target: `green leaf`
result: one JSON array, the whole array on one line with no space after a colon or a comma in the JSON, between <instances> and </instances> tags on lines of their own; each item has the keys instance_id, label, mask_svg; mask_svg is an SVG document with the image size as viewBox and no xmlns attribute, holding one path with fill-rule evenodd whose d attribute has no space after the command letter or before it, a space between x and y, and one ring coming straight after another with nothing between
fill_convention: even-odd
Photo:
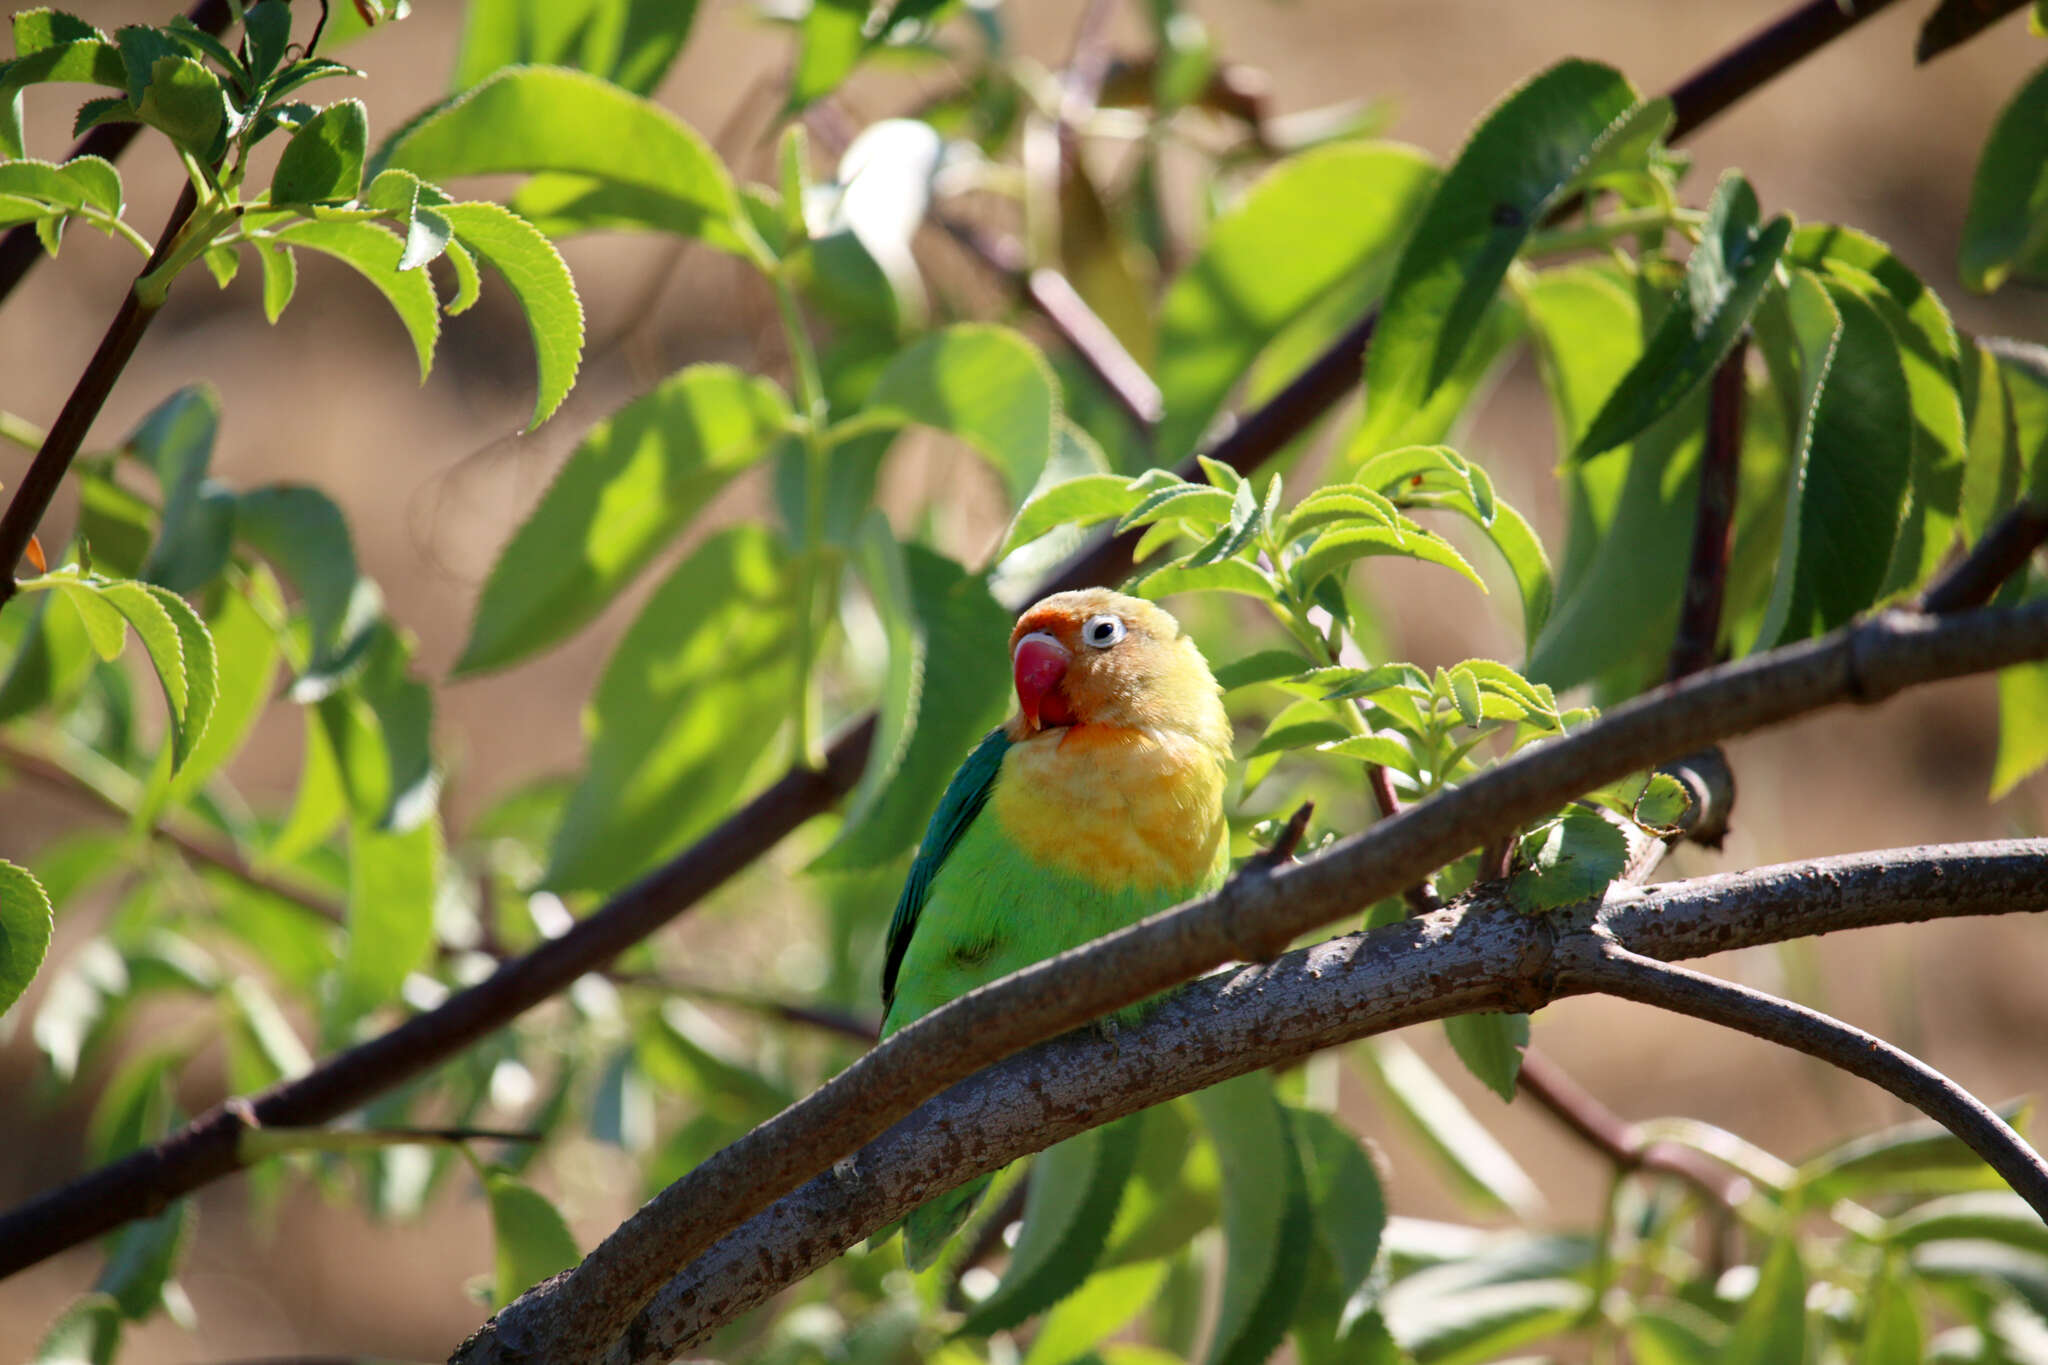
<instances>
[{"instance_id":1,"label":"green leaf","mask_svg":"<svg viewBox=\"0 0 2048 1365\"><path fill-rule=\"evenodd\" d=\"M263 0L244 11L243 20L250 74L256 82L262 82L276 72L287 56L291 34L291 14L287 0Z\"/></svg>"},{"instance_id":2,"label":"green leaf","mask_svg":"<svg viewBox=\"0 0 2048 1365\"><path fill-rule=\"evenodd\" d=\"M1624 128L1637 97L1617 71L1595 63L1571 59L1558 64L1511 92L1486 115L1440 184L1404 249L1387 297L1365 372L1369 428L1392 427L1404 414L1420 409L1455 367L1527 235L1568 190L1611 131Z\"/></svg>"},{"instance_id":3,"label":"green leaf","mask_svg":"<svg viewBox=\"0 0 2048 1365\"><path fill-rule=\"evenodd\" d=\"M1296 652L1282 649L1261 651L1215 668L1213 672L1220 687L1226 692L1260 683L1276 681L1300 675L1309 665L1309 661Z\"/></svg>"},{"instance_id":4,"label":"green leaf","mask_svg":"<svg viewBox=\"0 0 2048 1365\"><path fill-rule=\"evenodd\" d=\"M1082 474L1034 492L1020 507L998 554L999 558L1053 530L1068 526L1085 526L1121 517L1133 507L1142 495L1131 486L1132 481L1115 474Z\"/></svg>"},{"instance_id":5,"label":"green leaf","mask_svg":"<svg viewBox=\"0 0 2048 1365\"><path fill-rule=\"evenodd\" d=\"M1509 900L1528 913L1572 905L1598 895L1625 871L1631 854L1627 837L1620 825L1605 812L1575 804L1554 819L1536 827L1521 839L1516 857L1520 869L1508 885Z\"/></svg>"},{"instance_id":6,"label":"green leaf","mask_svg":"<svg viewBox=\"0 0 2048 1365\"><path fill-rule=\"evenodd\" d=\"M1878 312L1852 289L1825 283L1828 308L1839 321L1832 346L1822 342L1828 315L1810 304L1791 306L1804 375L1810 366L1821 378L1796 444L1777 574L1755 648L1783 644L1831 629L1872 604L1884 584L1903 517L1912 474L1914 417L1897 339ZM1794 287L1793 300L1811 296Z\"/></svg>"},{"instance_id":7,"label":"green leaf","mask_svg":"<svg viewBox=\"0 0 2048 1365\"><path fill-rule=\"evenodd\" d=\"M291 583L301 599L310 627L312 654L295 700L315 700L332 687L331 671L357 656L367 639L377 605L372 586L360 578L346 518L328 496L310 485L276 484L253 489L239 496L236 519L238 537L265 557Z\"/></svg>"},{"instance_id":8,"label":"green leaf","mask_svg":"<svg viewBox=\"0 0 2048 1365\"><path fill-rule=\"evenodd\" d=\"M1439 565L1460 574L1483 592L1487 589L1477 572L1450 543L1434 533L1417 528L1403 532L1372 526L1354 526L1321 532L1288 570L1297 592L1307 596L1322 578L1342 570L1360 558L1391 555Z\"/></svg>"},{"instance_id":9,"label":"green leaf","mask_svg":"<svg viewBox=\"0 0 2048 1365\"><path fill-rule=\"evenodd\" d=\"M2014 274L2024 281L2039 281L2048 270L2048 216L2042 212L2042 198L2048 191L2048 66L2042 67L2020 88L1999 116L1978 162L1960 244L1958 270L1966 286L1981 293L1995 290Z\"/></svg>"},{"instance_id":10,"label":"green leaf","mask_svg":"<svg viewBox=\"0 0 2048 1365\"><path fill-rule=\"evenodd\" d=\"M717 534L686 559L652 595L607 662L585 719L591 743L585 775L569 802L552 848L545 882L551 889L607 890L623 884L727 814L757 765L775 758L773 736L795 697L796 608L792 570L774 537L764 529L742 525Z\"/></svg>"},{"instance_id":11,"label":"green leaf","mask_svg":"<svg viewBox=\"0 0 2048 1365\"><path fill-rule=\"evenodd\" d=\"M856 815L850 813L835 841L815 865L820 871L880 867L916 843L953 772L978 738L1001 719L1009 704L1007 644L1013 616L990 595L984 579L943 556L912 544L902 547L908 573L909 603L924 639L923 694L943 700L943 705L922 707L892 775Z\"/></svg>"},{"instance_id":12,"label":"green leaf","mask_svg":"<svg viewBox=\"0 0 2048 1365\"><path fill-rule=\"evenodd\" d=\"M507 280L524 313L535 345L539 387L529 430L541 424L557 409L574 382L580 364L584 339L584 317L573 279L558 252L540 232L514 212L493 202L447 204L437 210L464 246L493 267Z\"/></svg>"},{"instance_id":13,"label":"green leaf","mask_svg":"<svg viewBox=\"0 0 2048 1365\"><path fill-rule=\"evenodd\" d=\"M63 43L82 40L105 40L106 35L87 21L65 11L44 7L15 12L11 21L16 58L25 57Z\"/></svg>"},{"instance_id":14,"label":"green leaf","mask_svg":"<svg viewBox=\"0 0 2048 1365\"><path fill-rule=\"evenodd\" d=\"M1418 761L1406 744L1391 734L1379 735L1353 736L1319 745L1319 751L1337 756L1351 758L1415 775Z\"/></svg>"},{"instance_id":15,"label":"green leaf","mask_svg":"<svg viewBox=\"0 0 2048 1365\"><path fill-rule=\"evenodd\" d=\"M267 861L283 864L292 862L326 841L347 815L348 801L343 776L326 726L318 709L306 708L303 712L305 741L298 785L292 807L266 853Z\"/></svg>"},{"instance_id":16,"label":"green leaf","mask_svg":"<svg viewBox=\"0 0 2048 1365\"><path fill-rule=\"evenodd\" d=\"M1144 1111L1137 1158L1106 1248L1097 1264L1102 1268L1170 1257L1184 1248L1199 1233L1214 1222L1220 1208L1221 1175L1213 1144L1197 1140L1192 1101L1180 1101Z\"/></svg>"},{"instance_id":17,"label":"green leaf","mask_svg":"<svg viewBox=\"0 0 2048 1365\"><path fill-rule=\"evenodd\" d=\"M18 59L0 63L0 159L19 160L27 155L21 116L20 92L30 85L46 82L79 81L126 90L127 72L119 47L100 38L82 38L56 42L29 53L17 47Z\"/></svg>"},{"instance_id":18,"label":"green leaf","mask_svg":"<svg viewBox=\"0 0 2048 1365\"><path fill-rule=\"evenodd\" d=\"M47 953L53 930L53 906L35 877L25 869L0 860L0 1014L4 1014L24 992L37 973Z\"/></svg>"},{"instance_id":19,"label":"green leaf","mask_svg":"<svg viewBox=\"0 0 2048 1365\"><path fill-rule=\"evenodd\" d=\"M1231 515L1234 503L1231 495L1218 488L1185 482L1173 482L1159 485L1146 492L1117 522L1115 530L1118 534L1143 526L1169 521L1186 521L1210 530L1220 525Z\"/></svg>"},{"instance_id":20,"label":"green leaf","mask_svg":"<svg viewBox=\"0 0 2048 1365\"><path fill-rule=\"evenodd\" d=\"M1014 330L989 324L959 324L933 333L898 354L877 381L858 420L883 425L917 423L956 435L987 457L1002 476L1012 499L1020 501L1052 454L1060 398L1051 371L1038 350Z\"/></svg>"},{"instance_id":21,"label":"green leaf","mask_svg":"<svg viewBox=\"0 0 2048 1365\"><path fill-rule=\"evenodd\" d=\"M1287 1111L1275 1099L1271 1076L1254 1073L1199 1091L1193 1098L1226 1172L1261 1172L1259 1180L1233 1179L1224 1182L1222 1220L1226 1259L1222 1295L1203 1365L1252 1365L1265 1360L1278 1345L1300 1299L1315 1231L1307 1196L1306 1177Z\"/></svg>"},{"instance_id":22,"label":"green leaf","mask_svg":"<svg viewBox=\"0 0 2048 1365\"><path fill-rule=\"evenodd\" d=\"M1631 279L1612 264L1571 266L1542 272L1523 292L1540 369L1556 421L1559 459L1580 443L1594 415L1642 351L1641 316ZM1617 460L1569 465L1564 469L1568 537L1559 572L1561 594L1568 597L1612 521L1613 505L1619 494L1627 467Z\"/></svg>"},{"instance_id":23,"label":"green leaf","mask_svg":"<svg viewBox=\"0 0 2048 1365\"><path fill-rule=\"evenodd\" d=\"M2000 671L1997 680L1999 708L1998 740L1989 800L1999 800L2048 762L2048 662L2016 665Z\"/></svg>"},{"instance_id":24,"label":"green leaf","mask_svg":"<svg viewBox=\"0 0 2048 1365\"><path fill-rule=\"evenodd\" d=\"M229 1063L229 1084L236 1093L251 1094L278 1082L305 1074L313 1065L312 1056L277 1003L255 977L244 975L233 978L221 996L223 1037Z\"/></svg>"},{"instance_id":25,"label":"green leaf","mask_svg":"<svg viewBox=\"0 0 2048 1365\"><path fill-rule=\"evenodd\" d=\"M161 1139L168 1132L175 1107L173 1080L187 1059L187 1050L173 1047L149 1050L124 1060L96 1102L88 1130L87 1149L94 1164L110 1162Z\"/></svg>"},{"instance_id":26,"label":"green leaf","mask_svg":"<svg viewBox=\"0 0 2048 1365\"><path fill-rule=\"evenodd\" d=\"M734 186L722 162L697 133L655 104L591 75L549 67L515 67L501 72L407 125L375 158L370 169L403 168L434 184L467 175L548 173L528 182L514 199L514 210L552 237L599 227L628 227L671 232L759 260L766 254L742 215Z\"/></svg>"},{"instance_id":27,"label":"green leaf","mask_svg":"<svg viewBox=\"0 0 2048 1365\"><path fill-rule=\"evenodd\" d=\"M1788 1235L1777 1239L1763 1262L1755 1288L1745 1302L1719 1359L1725 1365L1799 1365L1806 1357L1805 1302L1808 1282L1800 1258L1796 1239Z\"/></svg>"},{"instance_id":28,"label":"green leaf","mask_svg":"<svg viewBox=\"0 0 2048 1365\"><path fill-rule=\"evenodd\" d=\"M76 605L101 656L110 659L119 653L123 642L122 621L134 628L159 677L170 712L170 747L173 768L181 766L203 733L213 707L217 684L212 642L203 624L183 599L156 585L79 575L73 568L22 582L23 590L60 590Z\"/></svg>"},{"instance_id":29,"label":"green leaf","mask_svg":"<svg viewBox=\"0 0 2048 1365\"><path fill-rule=\"evenodd\" d=\"M1523 311L1512 295L1493 298L1480 315L1457 361L1424 401L1412 406L1391 403L1369 408L1347 445L1344 459L1355 462L1372 453L1443 441L1452 434L1475 400L1511 358L1525 330Z\"/></svg>"},{"instance_id":30,"label":"green leaf","mask_svg":"<svg viewBox=\"0 0 2048 1365\"><path fill-rule=\"evenodd\" d=\"M545 1197L501 1168L489 1167L481 1173L490 1208L495 1245L493 1299L498 1307L509 1303L532 1285L580 1262L581 1254L562 1214Z\"/></svg>"},{"instance_id":31,"label":"green leaf","mask_svg":"<svg viewBox=\"0 0 2048 1365\"><path fill-rule=\"evenodd\" d=\"M1912 1278L1894 1264L1887 1266L1874 1291L1867 1297L1863 1332L1856 1355L1857 1365L1918 1365L1925 1359L1923 1323L1914 1299ZM2032 1221L2040 1227L2040 1220L2037 1215Z\"/></svg>"},{"instance_id":32,"label":"green leaf","mask_svg":"<svg viewBox=\"0 0 2048 1365\"><path fill-rule=\"evenodd\" d=\"M274 325L294 294L297 283L296 258L290 249L258 237L249 239L249 245L258 257L263 279L263 301L267 321Z\"/></svg>"},{"instance_id":33,"label":"green leaf","mask_svg":"<svg viewBox=\"0 0 2048 1365\"><path fill-rule=\"evenodd\" d=\"M1287 1112L1302 1154L1309 1207L1314 1212L1318 1238L1335 1272L1337 1293L1346 1301L1368 1289L1387 1219L1386 1203L1378 1172L1359 1139L1330 1114L1291 1107ZM1336 1330L1341 1338L1368 1304L1360 1299L1356 1311L1347 1308Z\"/></svg>"},{"instance_id":34,"label":"green leaf","mask_svg":"<svg viewBox=\"0 0 2048 1365\"><path fill-rule=\"evenodd\" d=\"M1544 1204L1535 1184L1514 1159L1458 1099L1420 1056L1398 1039L1382 1037L1350 1054L1364 1064L1393 1103L1394 1108L1454 1177L1460 1190L1487 1207L1510 1211L1525 1219L1535 1216Z\"/></svg>"},{"instance_id":35,"label":"green leaf","mask_svg":"<svg viewBox=\"0 0 2048 1365\"><path fill-rule=\"evenodd\" d=\"M507 542L482 590L468 643L454 669L458 675L506 666L546 649L585 625L613 601L663 547L670 543L728 481L763 455L788 418L786 402L774 385L726 365L686 367L591 429L567 460L536 508Z\"/></svg>"},{"instance_id":36,"label":"green leaf","mask_svg":"<svg viewBox=\"0 0 2048 1365\"><path fill-rule=\"evenodd\" d=\"M1527 1014L1482 1013L1457 1015L1444 1020L1446 1033L1456 1053L1473 1075L1507 1102L1513 1101L1523 1052L1530 1042L1530 1023Z\"/></svg>"},{"instance_id":37,"label":"green leaf","mask_svg":"<svg viewBox=\"0 0 2048 1365\"><path fill-rule=\"evenodd\" d=\"M1082 1287L1103 1251L1138 1154L1144 1114L1082 1133L1048 1149L1033 1160L1021 1231L998 1287L971 1311L958 1330L969 1335L984 1335L1014 1327Z\"/></svg>"},{"instance_id":38,"label":"green leaf","mask_svg":"<svg viewBox=\"0 0 2048 1365\"><path fill-rule=\"evenodd\" d=\"M846 824L855 826L865 820L897 771L922 713L928 640L922 621L916 615L903 545L897 541L886 516L877 508L870 508L856 535L851 557L882 627L888 656L877 708L877 723L867 764L846 805Z\"/></svg>"},{"instance_id":39,"label":"green leaf","mask_svg":"<svg viewBox=\"0 0 2048 1365\"><path fill-rule=\"evenodd\" d=\"M439 330L439 306L426 272L399 270L404 245L386 229L367 220L303 222L271 233L272 242L303 247L335 257L351 267L383 293L409 333L418 354L422 383L430 371Z\"/></svg>"},{"instance_id":40,"label":"green leaf","mask_svg":"<svg viewBox=\"0 0 2048 1365\"><path fill-rule=\"evenodd\" d=\"M113 1365L120 1344L122 1321L119 1306L112 1297L103 1293L90 1293L73 1300L43 1336L31 1365ZM0 98L0 109L5 109L7 101Z\"/></svg>"},{"instance_id":41,"label":"green leaf","mask_svg":"<svg viewBox=\"0 0 2048 1365\"><path fill-rule=\"evenodd\" d=\"M797 24L798 53L784 110L785 115L795 113L831 92L852 72L866 46L863 31L871 7L867 0L815 0Z\"/></svg>"},{"instance_id":42,"label":"green leaf","mask_svg":"<svg viewBox=\"0 0 2048 1365\"><path fill-rule=\"evenodd\" d=\"M1998 1176L1961 1140L1932 1120L1916 1120L1847 1140L1800 1164L1797 1182L1817 1207L1842 1197L1862 1199L1881 1192L1904 1190L1933 1193L2006 1188ZM2001 1118L2023 1134L2030 1105L2020 1103L1995 1107Z\"/></svg>"},{"instance_id":43,"label":"green leaf","mask_svg":"<svg viewBox=\"0 0 2048 1365\"><path fill-rule=\"evenodd\" d=\"M1275 601L1278 595L1276 586L1264 571L1245 560L1234 559L1199 567L1169 565L1148 574L1127 587L1126 591L1151 600L1157 600L1180 592L1211 591L1228 592L1251 596L1267 601Z\"/></svg>"},{"instance_id":44,"label":"green leaf","mask_svg":"<svg viewBox=\"0 0 2048 1365\"><path fill-rule=\"evenodd\" d=\"M351 1022L365 1013L395 1001L405 977L429 964L434 935L433 917L441 851L441 832L437 821L428 820L402 833L384 831L359 818L350 828L346 947L342 958L335 1010L342 1021Z\"/></svg>"},{"instance_id":45,"label":"green leaf","mask_svg":"<svg viewBox=\"0 0 2048 1365\"><path fill-rule=\"evenodd\" d=\"M1725 1325L1708 1313L1680 1300L1666 1304L1632 1306L1626 1330L1627 1345L1639 1365L1714 1365L1727 1332Z\"/></svg>"},{"instance_id":46,"label":"green leaf","mask_svg":"<svg viewBox=\"0 0 2048 1365\"><path fill-rule=\"evenodd\" d=\"M360 100L343 100L325 107L295 130L280 158L271 183L271 204L314 204L353 200L361 189L368 134L367 111Z\"/></svg>"},{"instance_id":47,"label":"green leaf","mask_svg":"<svg viewBox=\"0 0 2048 1365\"><path fill-rule=\"evenodd\" d=\"M1592 1291L1577 1281L1562 1278L1530 1279L1466 1288L1440 1294L1427 1293L1429 1278L1419 1274L1397 1284L1383 1299L1386 1324L1395 1341L1417 1361L1432 1365L1466 1365L1503 1359L1518 1348L1567 1331L1584 1313Z\"/></svg>"},{"instance_id":48,"label":"green leaf","mask_svg":"<svg viewBox=\"0 0 2048 1365\"><path fill-rule=\"evenodd\" d=\"M2048 1226L2022 1197L2007 1189L1977 1191L1939 1197L1911 1207L1886 1221L1882 1239L1892 1245L1909 1247L1936 1240L1967 1239L1994 1241L2048 1255Z\"/></svg>"},{"instance_id":49,"label":"green leaf","mask_svg":"<svg viewBox=\"0 0 2048 1365\"><path fill-rule=\"evenodd\" d=\"M1745 178L1732 171L1723 176L1709 205L1701 239L1689 260L1684 284L1639 358L1610 395L1570 457L1575 461L1595 456L1629 440L1676 407L1707 380L1736 343L1771 280L1792 229L1791 219L1781 214L1759 228L1758 200Z\"/></svg>"},{"instance_id":50,"label":"green leaf","mask_svg":"<svg viewBox=\"0 0 2048 1365\"><path fill-rule=\"evenodd\" d=\"M162 529L142 568L142 576L175 592L194 592L210 583L224 569L233 543L234 507L232 496L208 484L206 476L217 435L220 415L218 396L209 384L197 384L180 389L144 418L124 445L156 475L162 492Z\"/></svg>"},{"instance_id":51,"label":"green leaf","mask_svg":"<svg viewBox=\"0 0 2048 1365\"><path fill-rule=\"evenodd\" d=\"M196 1220L191 1199L178 1199L154 1217L126 1225L117 1236L93 1289L112 1297L124 1318L139 1322L154 1315L163 1304L165 1290L172 1278Z\"/></svg>"},{"instance_id":52,"label":"green leaf","mask_svg":"<svg viewBox=\"0 0 2048 1365\"><path fill-rule=\"evenodd\" d=\"M220 686L206 730L174 778L161 764L135 817L139 824L152 824L161 810L182 806L196 796L207 781L240 750L270 698L279 655L277 637L270 624L241 591L224 590L208 626L214 649ZM274 585L266 596L275 597Z\"/></svg>"},{"instance_id":53,"label":"green leaf","mask_svg":"<svg viewBox=\"0 0 2048 1365\"><path fill-rule=\"evenodd\" d=\"M478 0L465 8L462 38L453 79L454 89L465 89L512 65L552 65L572 67L595 74L638 95L650 95L670 68L688 36L698 7L695 0Z\"/></svg>"},{"instance_id":54,"label":"green leaf","mask_svg":"<svg viewBox=\"0 0 2048 1365\"><path fill-rule=\"evenodd\" d=\"M1815 269L1827 269L1877 307L1897 340L1911 396L1914 417L1912 490L1907 520L1900 533L1885 587L1886 594L1922 583L1946 556L1959 513L1968 447L1961 395L1960 343L1947 309L1933 291L1881 241L1862 233L1832 225L1813 224L1796 231L1786 257Z\"/></svg>"},{"instance_id":55,"label":"green leaf","mask_svg":"<svg viewBox=\"0 0 2048 1365\"><path fill-rule=\"evenodd\" d=\"M207 158L223 127L227 109L225 93L213 72L191 57L176 55L159 57L148 69L147 83L137 95L132 88L135 84L135 58L128 55L131 98L138 119L166 134L178 147L196 157ZM119 36L125 56L129 51L128 35L136 30L122 29Z\"/></svg>"},{"instance_id":56,"label":"green leaf","mask_svg":"<svg viewBox=\"0 0 2048 1365\"><path fill-rule=\"evenodd\" d=\"M1041 1324L1022 1365L1078 1365L1090 1359L1090 1349L1121 1330L1149 1304L1166 1278L1167 1262L1157 1259L1124 1265L1092 1276L1078 1291L1055 1306ZM1118 1347L1105 1347L1104 1356L1114 1360ZM1159 1365L1155 1360L1140 1360L1129 1365Z\"/></svg>"},{"instance_id":57,"label":"green leaf","mask_svg":"<svg viewBox=\"0 0 2048 1365\"><path fill-rule=\"evenodd\" d=\"M1287 325L1331 291L1365 275L1372 279L1367 295L1377 295L1391 270L1393 253L1437 176L1426 156L1393 143L1342 143L1290 157L1273 167L1211 225L1199 253L1169 286L1159 306L1158 378L1167 410L1156 439L1161 450L1177 453L1193 447L1253 360ZM1342 215L1326 212L1336 202L1350 206Z\"/></svg>"}]
</instances>

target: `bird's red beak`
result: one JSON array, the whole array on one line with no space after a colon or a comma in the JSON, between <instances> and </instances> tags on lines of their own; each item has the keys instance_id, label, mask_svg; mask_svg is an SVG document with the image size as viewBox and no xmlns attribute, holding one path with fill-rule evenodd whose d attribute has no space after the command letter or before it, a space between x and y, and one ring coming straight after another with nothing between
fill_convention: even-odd
<instances>
[{"instance_id":1,"label":"bird's red beak","mask_svg":"<svg viewBox=\"0 0 2048 1365\"><path fill-rule=\"evenodd\" d=\"M1046 632L1031 632L1019 640L1013 653L1014 682L1022 715L1028 728L1034 732L1046 727L1073 724L1074 717L1068 701L1059 689L1070 662L1071 654L1056 638Z\"/></svg>"}]
</instances>

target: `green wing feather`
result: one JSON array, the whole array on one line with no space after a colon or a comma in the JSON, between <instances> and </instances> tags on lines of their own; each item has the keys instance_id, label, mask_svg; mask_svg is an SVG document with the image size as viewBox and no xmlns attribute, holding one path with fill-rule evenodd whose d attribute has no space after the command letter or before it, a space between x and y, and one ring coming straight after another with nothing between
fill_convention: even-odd
<instances>
[{"instance_id":1,"label":"green wing feather","mask_svg":"<svg viewBox=\"0 0 2048 1365\"><path fill-rule=\"evenodd\" d=\"M888 928L887 954L882 977L882 997L885 1010L893 1003L898 974L933 881L957 842L985 805L1012 741L1001 726L991 731L969 755L945 791L927 829Z\"/></svg>"}]
</instances>

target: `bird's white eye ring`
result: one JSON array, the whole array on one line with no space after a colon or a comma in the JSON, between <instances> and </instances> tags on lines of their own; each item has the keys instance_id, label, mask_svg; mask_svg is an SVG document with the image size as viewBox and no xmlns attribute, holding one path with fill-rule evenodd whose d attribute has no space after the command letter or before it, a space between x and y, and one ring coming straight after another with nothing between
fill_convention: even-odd
<instances>
[{"instance_id":1,"label":"bird's white eye ring","mask_svg":"<svg viewBox=\"0 0 2048 1365\"><path fill-rule=\"evenodd\" d=\"M1082 640L1089 646L1096 649L1108 649L1122 640L1126 634L1126 627L1118 617L1106 614L1092 617L1082 627Z\"/></svg>"}]
</instances>

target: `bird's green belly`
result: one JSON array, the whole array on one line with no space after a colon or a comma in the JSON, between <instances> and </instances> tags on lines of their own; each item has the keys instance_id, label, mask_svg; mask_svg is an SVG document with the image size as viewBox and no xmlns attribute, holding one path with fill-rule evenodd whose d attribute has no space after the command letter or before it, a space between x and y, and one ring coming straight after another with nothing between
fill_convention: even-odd
<instances>
[{"instance_id":1,"label":"bird's green belly","mask_svg":"<svg viewBox=\"0 0 2048 1365\"><path fill-rule=\"evenodd\" d=\"M1105 934L1219 886L1227 869L1227 847L1220 846L1217 861L1199 881L1184 887L1135 890L1099 884L1083 876L1034 863L989 819L970 826L939 872L906 953L884 1032L888 1033L976 987ZM1117 1013L1128 1019L1139 1011L1135 1006Z\"/></svg>"}]
</instances>

